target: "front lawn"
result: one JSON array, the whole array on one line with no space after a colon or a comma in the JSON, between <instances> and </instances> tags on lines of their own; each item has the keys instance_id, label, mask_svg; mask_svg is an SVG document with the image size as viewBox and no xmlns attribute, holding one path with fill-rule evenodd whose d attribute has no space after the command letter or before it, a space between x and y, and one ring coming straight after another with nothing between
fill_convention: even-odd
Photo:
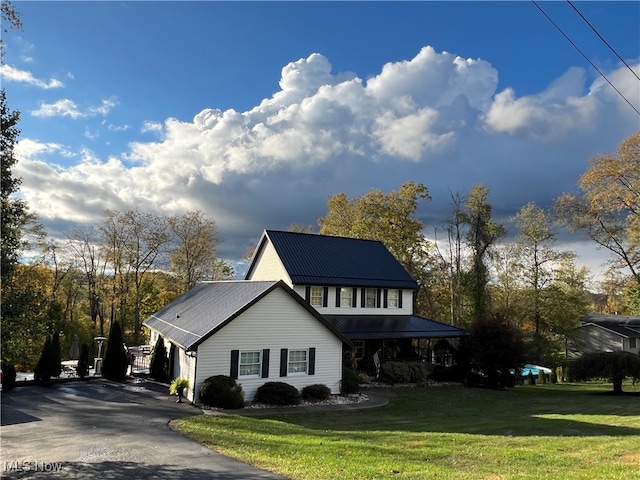
<instances>
[{"instance_id":1,"label":"front lawn","mask_svg":"<svg viewBox=\"0 0 640 480\"><path fill-rule=\"evenodd\" d=\"M188 436L222 453L267 470L295 479L377 479L392 478L415 479L449 478L462 479L625 479L640 477L640 386L625 385L625 390L638 395L614 396L606 394L612 386L592 384L564 384L558 385L521 386L507 391L498 391L449 386L408 389L385 389L379 391L391 399L389 406L374 409L345 412L282 415L270 417L247 417L239 415L201 415L172 422L173 426Z\"/></svg>"}]
</instances>

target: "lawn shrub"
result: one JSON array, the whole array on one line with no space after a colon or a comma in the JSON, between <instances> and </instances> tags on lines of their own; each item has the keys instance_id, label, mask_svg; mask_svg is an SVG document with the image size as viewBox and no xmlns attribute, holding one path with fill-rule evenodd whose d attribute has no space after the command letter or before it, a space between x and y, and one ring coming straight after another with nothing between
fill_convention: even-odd
<instances>
[{"instance_id":1,"label":"lawn shrub","mask_svg":"<svg viewBox=\"0 0 640 480\"><path fill-rule=\"evenodd\" d=\"M408 363L394 362L386 362L381 365L380 376L381 381L391 384L400 384L409 383L411 380L411 370Z\"/></svg>"},{"instance_id":2,"label":"lawn shrub","mask_svg":"<svg viewBox=\"0 0 640 480\"><path fill-rule=\"evenodd\" d=\"M301 399L308 401L323 401L328 399L331 395L331 390L326 385L322 384L312 384L304 387L301 392Z\"/></svg>"},{"instance_id":3,"label":"lawn shrub","mask_svg":"<svg viewBox=\"0 0 640 480\"><path fill-rule=\"evenodd\" d=\"M342 373L342 379L340 383L340 390L341 394L345 395L357 393L359 390L359 379L357 374L354 370L347 368L343 368Z\"/></svg>"},{"instance_id":4,"label":"lawn shrub","mask_svg":"<svg viewBox=\"0 0 640 480\"><path fill-rule=\"evenodd\" d=\"M293 386L284 382L268 382L259 387L254 399L254 402L271 405L298 405L300 402L300 395L297 389Z\"/></svg>"},{"instance_id":5,"label":"lawn shrub","mask_svg":"<svg viewBox=\"0 0 640 480\"><path fill-rule=\"evenodd\" d=\"M237 384L235 380L228 376L222 375L217 375L208 378L204 381L199 391L200 401L206 406L218 408L232 409L236 409L244 407L244 397L241 385Z\"/></svg>"}]
</instances>

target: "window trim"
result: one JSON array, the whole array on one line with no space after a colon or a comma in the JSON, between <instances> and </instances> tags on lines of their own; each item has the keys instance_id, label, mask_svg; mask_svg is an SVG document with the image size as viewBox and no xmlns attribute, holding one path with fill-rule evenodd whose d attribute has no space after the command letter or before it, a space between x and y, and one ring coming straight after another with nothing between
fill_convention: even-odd
<instances>
[{"instance_id":1,"label":"window trim","mask_svg":"<svg viewBox=\"0 0 640 480\"><path fill-rule=\"evenodd\" d=\"M324 290L322 287L318 286L311 286L310 288L310 292L309 303L314 307L322 307L324 302ZM318 303L314 303L314 295L317 300L318 296L313 294L319 292L319 301Z\"/></svg>"},{"instance_id":2,"label":"window trim","mask_svg":"<svg viewBox=\"0 0 640 480\"><path fill-rule=\"evenodd\" d=\"M296 348L294 349L288 349L287 356L287 376L298 376L309 375L309 348ZM291 371L291 365L293 363L303 363L299 360L292 362L292 354L297 352L305 352L305 361L304 359L305 371Z\"/></svg>"},{"instance_id":3,"label":"window trim","mask_svg":"<svg viewBox=\"0 0 640 480\"><path fill-rule=\"evenodd\" d=\"M342 308L352 308L353 301L353 297L354 293L352 288L350 287L340 287L340 296L339 307ZM343 297L343 293L348 293L348 298L347 297ZM347 300L348 299L348 301L344 301Z\"/></svg>"}]
</instances>

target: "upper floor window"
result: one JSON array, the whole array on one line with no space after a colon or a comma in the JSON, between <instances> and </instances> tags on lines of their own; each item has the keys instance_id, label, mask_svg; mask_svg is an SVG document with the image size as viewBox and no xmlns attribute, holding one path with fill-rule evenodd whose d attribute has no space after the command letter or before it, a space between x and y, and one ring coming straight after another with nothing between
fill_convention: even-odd
<instances>
[{"instance_id":1,"label":"upper floor window","mask_svg":"<svg viewBox=\"0 0 640 480\"><path fill-rule=\"evenodd\" d=\"M344 288L344 287L340 289L340 304L339 302L340 307L344 308L348 308L352 307L353 295L353 289L351 288Z\"/></svg>"},{"instance_id":2,"label":"upper floor window","mask_svg":"<svg viewBox=\"0 0 640 480\"><path fill-rule=\"evenodd\" d=\"M324 288L317 286L311 287L310 300L311 306L322 307L324 303Z\"/></svg>"},{"instance_id":3,"label":"upper floor window","mask_svg":"<svg viewBox=\"0 0 640 480\"><path fill-rule=\"evenodd\" d=\"M365 305L363 305L367 308L376 308L379 306L378 293L378 289L373 289L367 288L365 292Z\"/></svg>"},{"instance_id":4,"label":"upper floor window","mask_svg":"<svg viewBox=\"0 0 640 480\"><path fill-rule=\"evenodd\" d=\"M259 377L261 370L261 351L248 351L246 352L241 352L240 351L238 377Z\"/></svg>"},{"instance_id":5,"label":"upper floor window","mask_svg":"<svg viewBox=\"0 0 640 480\"><path fill-rule=\"evenodd\" d=\"M399 308L399 304L398 300L399 294L399 290L392 289L387 292L387 308Z\"/></svg>"}]
</instances>

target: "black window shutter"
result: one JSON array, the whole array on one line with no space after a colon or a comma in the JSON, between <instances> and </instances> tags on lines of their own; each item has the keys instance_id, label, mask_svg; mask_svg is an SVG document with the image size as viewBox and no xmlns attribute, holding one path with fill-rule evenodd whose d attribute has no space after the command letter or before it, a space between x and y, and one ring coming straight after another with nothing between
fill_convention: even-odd
<instances>
[{"instance_id":1,"label":"black window shutter","mask_svg":"<svg viewBox=\"0 0 640 480\"><path fill-rule=\"evenodd\" d=\"M402 308L402 289L398 290L398 308Z\"/></svg>"},{"instance_id":2,"label":"black window shutter","mask_svg":"<svg viewBox=\"0 0 640 480\"><path fill-rule=\"evenodd\" d=\"M264 378L268 378L269 374L269 364L270 350L268 349L263 349L262 358L262 368L261 377Z\"/></svg>"},{"instance_id":3,"label":"black window shutter","mask_svg":"<svg viewBox=\"0 0 640 480\"><path fill-rule=\"evenodd\" d=\"M232 350L231 353L231 358L230 377L233 379L238 379L239 363L239 350Z\"/></svg>"},{"instance_id":4,"label":"black window shutter","mask_svg":"<svg viewBox=\"0 0 640 480\"><path fill-rule=\"evenodd\" d=\"M381 289L377 289L376 296L376 308L380 308L381 306Z\"/></svg>"},{"instance_id":5,"label":"black window shutter","mask_svg":"<svg viewBox=\"0 0 640 480\"><path fill-rule=\"evenodd\" d=\"M361 290L361 306L363 309L366 305L366 301L365 297L366 293L365 294L366 290L367 289L363 288Z\"/></svg>"},{"instance_id":6,"label":"black window shutter","mask_svg":"<svg viewBox=\"0 0 640 480\"><path fill-rule=\"evenodd\" d=\"M384 289L383 294L383 308L388 308L388 290L386 289Z\"/></svg>"},{"instance_id":7,"label":"black window shutter","mask_svg":"<svg viewBox=\"0 0 640 480\"><path fill-rule=\"evenodd\" d=\"M340 287L336 287L336 296L335 305L336 307L340 307L341 305L341 289Z\"/></svg>"},{"instance_id":8,"label":"black window shutter","mask_svg":"<svg viewBox=\"0 0 640 480\"><path fill-rule=\"evenodd\" d=\"M310 302L311 292L311 288L310 286L306 286L305 289L305 300L308 302Z\"/></svg>"},{"instance_id":9,"label":"black window shutter","mask_svg":"<svg viewBox=\"0 0 640 480\"><path fill-rule=\"evenodd\" d=\"M285 377L287 376L288 366L288 349L287 349L282 348L280 354L280 377Z\"/></svg>"},{"instance_id":10,"label":"black window shutter","mask_svg":"<svg viewBox=\"0 0 640 480\"><path fill-rule=\"evenodd\" d=\"M316 349L312 347L313 348L309 348L308 370L308 375L314 375L315 373L315 367Z\"/></svg>"},{"instance_id":11,"label":"black window shutter","mask_svg":"<svg viewBox=\"0 0 640 480\"><path fill-rule=\"evenodd\" d=\"M357 307L357 288L354 287L352 290L352 307L355 308Z\"/></svg>"},{"instance_id":12,"label":"black window shutter","mask_svg":"<svg viewBox=\"0 0 640 480\"><path fill-rule=\"evenodd\" d=\"M323 307L327 307L328 305L328 294L329 288L327 287L323 287Z\"/></svg>"}]
</instances>

